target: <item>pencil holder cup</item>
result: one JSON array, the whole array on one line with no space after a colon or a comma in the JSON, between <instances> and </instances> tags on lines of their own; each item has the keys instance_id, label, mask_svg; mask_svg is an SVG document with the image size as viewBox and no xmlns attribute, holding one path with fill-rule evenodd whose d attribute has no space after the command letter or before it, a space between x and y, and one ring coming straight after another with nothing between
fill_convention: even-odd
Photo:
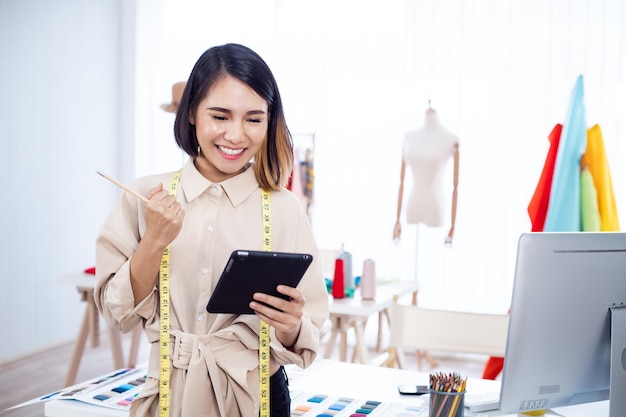
<instances>
[{"instance_id":1,"label":"pencil holder cup","mask_svg":"<svg viewBox=\"0 0 626 417\"><path fill-rule=\"evenodd\" d=\"M430 389L429 392L430 396L429 411L429 417L463 417L464 413L464 396L466 391L452 392L446 392Z\"/></svg>"}]
</instances>

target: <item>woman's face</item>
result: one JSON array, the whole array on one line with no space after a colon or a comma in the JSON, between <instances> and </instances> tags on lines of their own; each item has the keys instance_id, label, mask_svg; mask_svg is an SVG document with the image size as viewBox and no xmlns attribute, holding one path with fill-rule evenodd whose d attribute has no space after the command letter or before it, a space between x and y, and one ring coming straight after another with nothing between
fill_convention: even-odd
<instances>
[{"instance_id":1,"label":"woman's face","mask_svg":"<svg viewBox=\"0 0 626 417\"><path fill-rule=\"evenodd\" d=\"M207 95L200 103L195 112L190 115L190 123L195 126L196 134L200 150L195 162L198 169L206 178L213 182L220 182L239 174L254 156L263 144L268 130L268 103L246 84L231 76L227 75L215 83L209 90Z\"/></svg>"}]
</instances>

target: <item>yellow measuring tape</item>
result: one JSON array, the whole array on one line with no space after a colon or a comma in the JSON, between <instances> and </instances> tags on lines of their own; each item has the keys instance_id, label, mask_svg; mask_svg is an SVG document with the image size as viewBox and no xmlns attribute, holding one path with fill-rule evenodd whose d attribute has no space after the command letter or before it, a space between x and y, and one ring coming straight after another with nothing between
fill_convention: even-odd
<instances>
[{"instance_id":1,"label":"yellow measuring tape","mask_svg":"<svg viewBox=\"0 0 626 417\"><path fill-rule=\"evenodd\" d=\"M269 417L270 413L270 397L269 390L270 368L270 328L269 324L260 319L259 344L259 371L260 393L260 417ZM272 247L271 220L271 193L262 189L262 211L263 233L263 251L271 251Z\"/></svg>"},{"instance_id":2,"label":"yellow measuring tape","mask_svg":"<svg viewBox=\"0 0 626 417\"><path fill-rule=\"evenodd\" d=\"M170 306L169 280L170 276L170 255L171 245L168 245L164 251L161 261L159 277L160 322L159 341L160 345L159 376L159 417L169 417L170 411ZM270 325L264 321L260 319L259 346L259 371L260 393L260 417L270 417L270 395L269 390L270 368ZM262 192L263 251L271 251L272 246L271 231L271 194L263 189ZM168 191L172 195L176 195L182 170L178 170L171 180Z\"/></svg>"},{"instance_id":3,"label":"yellow measuring tape","mask_svg":"<svg viewBox=\"0 0 626 417\"><path fill-rule=\"evenodd\" d=\"M160 354L159 397L159 417L169 417L170 405L170 302L170 288L169 284L170 272L170 255L171 245L167 245L162 256L159 273L159 291L160 313L160 328L159 332ZM182 170L178 170L171 180L168 190L170 195L176 195L179 182Z\"/></svg>"}]
</instances>

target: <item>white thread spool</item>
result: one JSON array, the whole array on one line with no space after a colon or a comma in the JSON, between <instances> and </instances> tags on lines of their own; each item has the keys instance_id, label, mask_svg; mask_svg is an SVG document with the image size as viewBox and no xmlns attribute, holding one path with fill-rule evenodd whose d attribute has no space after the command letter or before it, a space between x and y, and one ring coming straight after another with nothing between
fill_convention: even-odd
<instances>
[{"instance_id":1,"label":"white thread spool","mask_svg":"<svg viewBox=\"0 0 626 417\"><path fill-rule=\"evenodd\" d=\"M374 299L376 295L376 285L375 262L371 259L366 259L363 264L363 274L362 272L360 287L361 285L361 295L362 299Z\"/></svg>"},{"instance_id":2,"label":"white thread spool","mask_svg":"<svg viewBox=\"0 0 626 417\"><path fill-rule=\"evenodd\" d=\"M344 262L344 281L345 281L344 285L345 289L354 289L355 285L354 284L354 280L352 264L352 256L350 252L345 251L342 244L342 250L339 256Z\"/></svg>"}]
</instances>

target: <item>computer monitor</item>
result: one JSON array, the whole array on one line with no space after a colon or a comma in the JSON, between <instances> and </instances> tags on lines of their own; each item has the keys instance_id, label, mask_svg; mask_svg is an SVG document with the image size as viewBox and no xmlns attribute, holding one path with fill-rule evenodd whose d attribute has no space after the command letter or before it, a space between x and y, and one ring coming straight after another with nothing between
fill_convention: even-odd
<instances>
[{"instance_id":1,"label":"computer monitor","mask_svg":"<svg viewBox=\"0 0 626 417\"><path fill-rule=\"evenodd\" d=\"M609 405L611 417L623 416L626 409L626 262L626 233L610 232L584 232L558 233L539 232L522 234L519 239L499 407L504 414L552 408L609 399L610 387L613 393Z\"/></svg>"}]
</instances>

